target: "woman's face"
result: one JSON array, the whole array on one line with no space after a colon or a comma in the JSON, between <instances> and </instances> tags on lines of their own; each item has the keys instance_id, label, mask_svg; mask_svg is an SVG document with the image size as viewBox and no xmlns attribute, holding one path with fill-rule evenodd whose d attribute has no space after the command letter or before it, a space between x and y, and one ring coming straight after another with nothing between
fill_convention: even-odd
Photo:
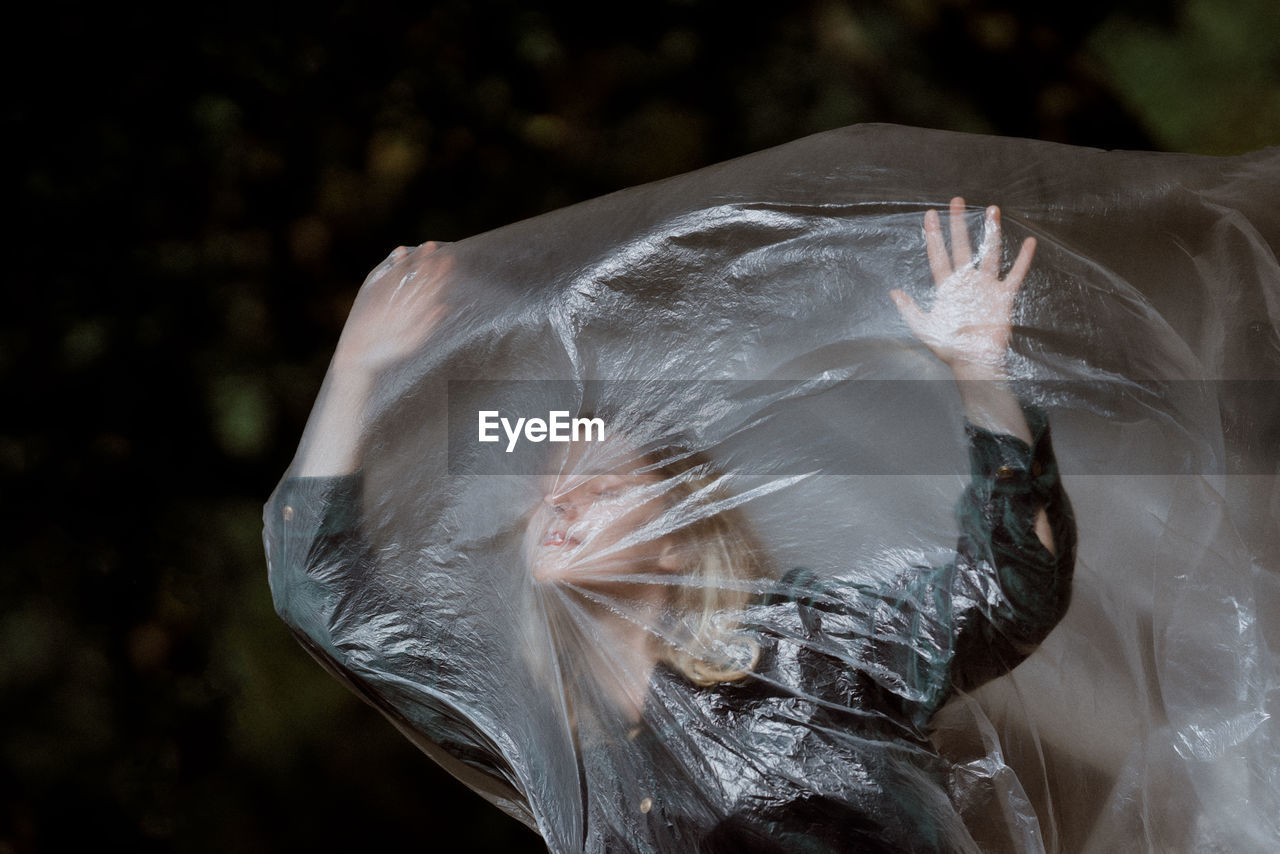
<instances>
[{"instance_id":1,"label":"woman's face","mask_svg":"<svg viewBox=\"0 0 1280 854\"><path fill-rule=\"evenodd\" d=\"M667 505L662 477L651 472L635 473L636 462L630 461L600 473L576 475L562 474L546 478L541 504L531 517L526 537L531 575L537 583L614 584L628 580L643 584L654 573L678 569L674 537L664 531L662 515ZM569 461L572 465L575 456L571 451Z\"/></svg>"}]
</instances>

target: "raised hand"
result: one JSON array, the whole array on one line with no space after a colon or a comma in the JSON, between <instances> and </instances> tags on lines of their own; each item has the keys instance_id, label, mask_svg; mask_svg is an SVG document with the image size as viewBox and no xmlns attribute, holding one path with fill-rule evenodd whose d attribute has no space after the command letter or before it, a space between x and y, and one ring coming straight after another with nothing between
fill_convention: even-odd
<instances>
[{"instance_id":1,"label":"raised hand","mask_svg":"<svg viewBox=\"0 0 1280 854\"><path fill-rule=\"evenodd\" d=\"M448 308L441 299L452 267L452 257L446 252L439 252L442 245L433 241L414 248L400 247L369 275L358 294L340 339L335 357L335 368L340 371L353 371L372 374L408 357L424 342L443 319Z\"/></svg>"},{"instance_id":2,"label":"raised hand","mask_svg":"<svg viewBox=\"0 0 1280 854\"><path fill-rule=\"evenodd\" d=\"M410 356L429 337L448 311L442 299L452 266L452 258L433 241L413 249L401 247L369 275L358 294L343 331L321 399L309 423L295 468L299 476L330 476L354 473L361 463L362 430L368 416L372 390L380 373Z\"/></svg>"},{"instance_id":3,"label":"raised hand","mask_svg":"<svg viewBox=\"0 0 1280 854\"><path fill-rule=\"evenodd\" d=\"M987 208L984 235L975 260L964 216L965 201L957 196L950 203L951 252L947 252L938 212L931 210L925 214L924 227L926 248L936 288L931 310L925 311L901 289L889 292L899 311L916 337L959 375L1003 376L1003 366L1011 335L1013 304L1031 263L1036 244L1034 238L1027 238L1006 277L999 277L1002 245L999 208Z\"/></svg>"}]
</instances>

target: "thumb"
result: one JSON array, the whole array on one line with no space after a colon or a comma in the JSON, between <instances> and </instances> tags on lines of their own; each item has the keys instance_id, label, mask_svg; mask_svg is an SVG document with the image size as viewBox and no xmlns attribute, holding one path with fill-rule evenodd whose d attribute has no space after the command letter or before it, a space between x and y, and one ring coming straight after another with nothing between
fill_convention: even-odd
<instances>
[{"instance_id":1,"label":"thumb","mask_svg":"<svg viewBox=\"0 0 1280 854\"><path fill-rule=\"evenodd\" d=\"M928 322L928 316L916 303L913 298L900 289L890 290L890 296L893 300L898 310L910 329L917 337L921 337L924 332Z\"/></svg>"}]
</instances>

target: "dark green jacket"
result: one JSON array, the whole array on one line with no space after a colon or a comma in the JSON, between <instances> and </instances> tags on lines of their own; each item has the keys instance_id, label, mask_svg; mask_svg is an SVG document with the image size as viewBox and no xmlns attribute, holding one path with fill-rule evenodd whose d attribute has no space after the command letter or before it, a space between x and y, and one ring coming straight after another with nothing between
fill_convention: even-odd
<instances>
[{"instance_id":1,"label":"dark green jacket","mask_svg":"<svg viewBox=\"0 0 1280 854\"><path fill-rule=\"evenodd\" d=\"M957 507L961 533L955 558L941 567L916 567L885 583L792 570L746 610L744 622L761 644L761 659L746 680L698 689L664 666L655 671L641 727L598 721L577 742L582 830L570 851L964 851L968 837L946 794L947 766L928 741L929 720L957 688L970 689L1015 667L1045 638L1067 609L1075 549L1074 520L1059 478L1044 414L1028 407L1034 444L969 426L972 478ZM305 646L336 675L390 717L416 743L467 784L532 826L542 827L544 804L529 805L520 782L538 769L514 767L537 751L516 757L473 723L466 707L467 663L433 657L429 639L420 655L379 658L377 626L387 608L399 608L359 531L359 479L352 477L285 480L267 508L267 544L276 608ZM1056 555L1043 548L1032 527L1042 505L1051 521Z\"/></svg>"}]
</instances>

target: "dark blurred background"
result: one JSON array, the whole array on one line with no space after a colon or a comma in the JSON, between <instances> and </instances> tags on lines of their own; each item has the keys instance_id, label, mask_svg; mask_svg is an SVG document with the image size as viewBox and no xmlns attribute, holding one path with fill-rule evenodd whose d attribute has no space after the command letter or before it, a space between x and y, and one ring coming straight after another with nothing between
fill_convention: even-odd
<instances>
[{"instance_id":1,"label":"dark blurred background","mask_svg":"<svg viewBox=\"0 0 1280 854\"><path fill-rule=\"evenodd\" d=\"M1112 147L1234 154L1280 142L1280 18L1273 0L1127 0L1022 5L1011 0L829 0L763 4L714 0L617 1L601 4L425 2L402 7L350 2L291 8L267 2L133 9L45 2L6 27L4 125L9 154L8 307L1 326L0 508L0 853L110 847L128 850L261 851L421 848L446 851L544 851L538 838L448 778L309 659L272 612L260 540L261 506L290 460L348 308L365 273L398 244L455 239L610 191L852 123L885 122Z\"/></svg>"}]
</instances>

